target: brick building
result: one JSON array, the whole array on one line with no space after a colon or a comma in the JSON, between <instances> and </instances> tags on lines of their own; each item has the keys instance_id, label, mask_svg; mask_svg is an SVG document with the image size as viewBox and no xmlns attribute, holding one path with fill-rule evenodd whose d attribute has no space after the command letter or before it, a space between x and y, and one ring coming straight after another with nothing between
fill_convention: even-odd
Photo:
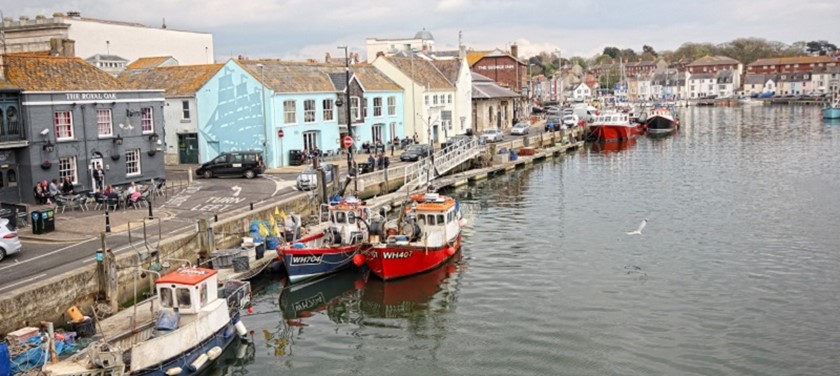
<instances>
[{"instance_id":1,"label":"brick building","mask_svg":"<svg viewBox=\"0 0 840 376\"><path fill-rule=\"evenodd\" d=\"M518 58L518 48L514 44L511 49L511 53L507 53L497 49L483 56L471 65L471 70L495 81L501 86L512 90L521 94L523 88L527 87L527 73L528 68L527 64Z\"/></svg>"},{"instance_id":2,"label":"brick building","mask_svg":"<svg viewBox=\"0 0 840 376\"><path fill-rule=\"evenodd\" d=\"M746 73L764 74L775 73L799 73L812 72L827 67L837 66L837 61L832 56L799 56L795 57L789 57L760 59L748 65L746 69Z\"/></svg>"}]
</instances>

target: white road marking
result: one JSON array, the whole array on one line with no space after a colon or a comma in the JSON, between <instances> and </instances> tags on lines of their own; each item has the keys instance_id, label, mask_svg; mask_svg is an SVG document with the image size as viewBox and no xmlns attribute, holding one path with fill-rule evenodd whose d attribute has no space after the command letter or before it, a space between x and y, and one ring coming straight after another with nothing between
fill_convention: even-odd
<instances>
[{"instance_id":1,"label":"white road marking","mask_svg":"<svg viewBox=\"0 0 840 376\"><path fill-rule=\"evenodd\" d=\"M0 287L0 290L3 290L14 287L18 285L24 284L41 278L47 275L48 274L40 274L40 275L24 280L19 281L15 283L6 285L7 286Z\"/></svg>"},{"instance_id":2,"label":"white road marking","mask_svg":"<svg viewBox=\"0 0 840 376\"><path fill-rule=\"evenodd\" d=\"M230 188L234 191L233 196L234 197L238 197L242 189L242 188L238 186L234 186Z\"/></svg>"},{"instance_id":3,"label":"white road marking","mask_svg":"<svg viewBox=\"0 0 840 376\"><path fill-rule=\"evenodd\" d=\"M76 246L96 240L99 240L96 238L92 238L87 240L64 247L42 255L36 256L32 258L21 261L20 264L23 264L59 253ZM0 271L13 267L17 267L19 265L11 265L4 267L0 268Z\"/></svg>"}]
</instances>

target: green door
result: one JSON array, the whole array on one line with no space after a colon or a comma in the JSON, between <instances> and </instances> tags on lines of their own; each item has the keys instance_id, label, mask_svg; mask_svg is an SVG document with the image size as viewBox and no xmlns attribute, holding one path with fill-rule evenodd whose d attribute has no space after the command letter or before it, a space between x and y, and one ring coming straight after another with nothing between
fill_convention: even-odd
<instances>
[{"instance_id":1,"label":"green door","mask_svg":"<svg viewBox=\"0 0 840 376\"><path fill-rule=\"evenodd\" d=\"M188 134L178 134L179 156L180 163L185 164L198 164L198 147L197 134L193 133Z\"/></svg>"}]
</instances>

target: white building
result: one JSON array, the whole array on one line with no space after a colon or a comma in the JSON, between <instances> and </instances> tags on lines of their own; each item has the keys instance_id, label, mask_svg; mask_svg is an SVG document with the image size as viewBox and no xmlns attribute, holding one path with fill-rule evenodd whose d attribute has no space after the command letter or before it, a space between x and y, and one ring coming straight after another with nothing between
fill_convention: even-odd
<instances>
[{"instance_id":1,"label":"white building","mask_svg":"<svg viewBox=\"0 0 840 376\"><path fill-rule=\"evenodd\" d=\"M366 38L366 58L368 63L372 63L380 53L385 56L392 56L401 53L409 53L413 51L421 51L429 53L433 50L434 42L434 38L431 33L423 29L415 34L413 38L382 39L376 38Z\"/></svg>"},{"instance_id":2,"label":"white building","mask_svg":"<svg viewBox=\"0 0 840 376\"><path fill-rule=\"evenodd\" d=\"M592 97L592 92L590 87L584 83L580 83L573 89L572 94L572 98L577 102L582 102Z\"/></svg>"},{"instance_id":3,"label":"white building","mask_svg":"<svg viewBox=\"0 0 840 376\"><path fill-rule=\"evenodd\" d=\"M405 101L403 126L407 137L414 137L421 143L428 143L430 136L434 143L444 142L446 136L463 133L463 130L455 128L451 120L458 118L455 114L455 98L457 94L456 88L432 62L419 58L387 57L381 56L373 61L373 65L393 81L403 88ZM449 124L453 126L451 135L449 131Z\"/></svg>"},{"instance_id":4,"label":"white building","mask_svg":"<svg viewBox=\"0 0 840 376\"><path fill-rule=\"evenodd\" d=\"M213 36L209 33L168 29L164 24L160 27L152 27L138 23L96 19L83 17L77 12L69 12L66 16L61 13L55 13L52 18L38 16L33 20L23 16L16 20L8 18L2 21L7 45L7 52L34 52L54 50L53 39L75 41L75 56L88 58L98 55L117 55L129 61L133 61L143 56L172 56L185 65L214 63Z\"/></svg>"},{"instance_id":5,"label":"white building","mask_svg":"<svg viewBox=\"0 0 840 376\"><path fill-rule=\"evenodd\" d=\"M703 98L713 94L715 94L716 82L716 74L712 73L693 73L688 76L687 83L688 87L687 94L688 94L687 98L690 99Z\"/></svg>"}]
</instances>

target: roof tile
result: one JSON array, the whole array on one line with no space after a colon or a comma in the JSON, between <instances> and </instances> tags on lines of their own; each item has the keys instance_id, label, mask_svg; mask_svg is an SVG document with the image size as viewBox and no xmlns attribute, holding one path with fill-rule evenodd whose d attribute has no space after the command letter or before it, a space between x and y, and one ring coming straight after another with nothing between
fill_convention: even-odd
<instances>
[{"instance_id":1,"label":"roof tile","mask_svg":"<svg viewBox=\"0 0 840 376\"><path fill-rule=\"evenodd\" d=\"M221 69L222 64L208 64L206 65L197 65L162 67L145 70L127 70L121 73L118 79L125 84L127 88L142 89L165 89L165 97L179 97L192 96L211 78Z\"/></svg>"},{"instance_id":2,"label":"roof tile","mask_svg":"<svg viewBox=\"0 0 840 376\"><path fill-rule=\"evenodd\" d=\"M6 78L10 84L29 91L61 91L84 90L121 90L125 88L123 84L109 74L91 65L80 58L71 57L55 57L36 54L11 54L6 56Z\"/></svg>"}]
</instances>

